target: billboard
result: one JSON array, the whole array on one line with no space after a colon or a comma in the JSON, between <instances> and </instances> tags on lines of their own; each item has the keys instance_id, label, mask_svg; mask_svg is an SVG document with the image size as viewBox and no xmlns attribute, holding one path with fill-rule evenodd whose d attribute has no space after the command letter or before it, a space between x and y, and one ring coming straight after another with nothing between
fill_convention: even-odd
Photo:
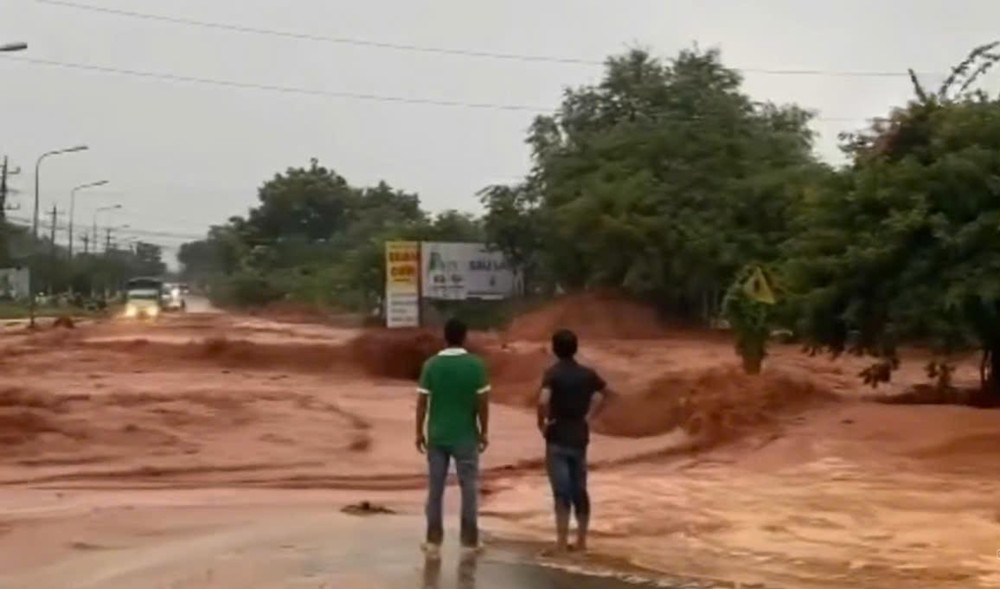
<instances>
[{"instance_id":1,"label":"billboard","mask_svg":"<svg viewBox=\"0 0 1000 589\"><path fill-rule=\"evenodd\" d=\"M28 268L0 268L0 299L13 299L17 300L30 298L30 273Z\"/></svg>"},{"instance_id":2,"label":"billboard","mask_svg":"<svg viewBox=\"0 0 1000 589\"><path fill-rule=\"evenodd\" d=\"M509 298L520 289L520 280L502 253L488 249L485 244L473 243L422 242L420 246L422 274L421 286L423 298L444 300L487 299L493 300Z\"/></svg>"},{"instance_id":3,"label":"billboard","mask_svg":"<svg viewBox=\"0 0 1000 589\"><path fill-rule=\"evenodd\" d=\"M387 328L413 327L419 326L420 245L416 242L395 241L385 243L386 265L385 314Z\"/></svg>"}]
</instances>

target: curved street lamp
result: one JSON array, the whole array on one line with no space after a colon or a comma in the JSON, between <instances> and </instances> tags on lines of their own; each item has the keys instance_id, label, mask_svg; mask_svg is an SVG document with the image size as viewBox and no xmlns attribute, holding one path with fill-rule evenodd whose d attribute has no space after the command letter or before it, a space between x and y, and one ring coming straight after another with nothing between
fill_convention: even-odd
<instances>
[{"instance_id":1,"label":"curved street lamp","mask_svg":"<svg viewBox=\"0 0 1000 589\"><path fill-rule=\"evenodd\" d=\"M80 145L70 148L50 151L42 154L36 162L35 171L35 185L34 206L32 226L32 231L33 237L36 241L38 236L39 204L40 167L43 160L50 156L87 150L88 146L84 145ZM33 279L29 279L29 292L30 298L29 305L30 327L34 328L36 325L36 299L34 287L37 281ZM8 45L8 47L17 48L19 44Z\"/></svg>"},{"instance_id":2,"label":"curved street lamp","mask_svg":"<svg viewBox=\"0 0 1000 589\"><path fill-rule=\"evenodd\" d=\"M36 163L35 172L35 194L34 203L33 226L33 235L37 240L38 232L39 200L39 178L40 166L43 160L48 157L61 154L70 153L88 150L88 146L84 145L74 147L46 152L39 157Z\"/></svg>"},{"instance_id":3,"label":"curved street lamp","mask_svg":"<svg viewBox=\"0 0 1000 589\"><path fill-rule=\"evenodd\" d=\"M69 240L68 254L70 259L74 258L73 255L74 239L73 241L74 231L75 202L76 193L81 190L101 186L108 184L108 180L102 180L100 181L84 184L74 187L71 191L71 200L69 216L68 236Z\"/></svg>"},{"instance_id":4,"label":"curved street lamp","mask_svg":"<svg viewBox=\"0 0 1000 589\"><path fill-rule=\"evenodd\" d=\"M14 52L26 50L28 47L27 43L23 42L14 42L0 45L0 52Z\"/></svg>"}]
</instances>

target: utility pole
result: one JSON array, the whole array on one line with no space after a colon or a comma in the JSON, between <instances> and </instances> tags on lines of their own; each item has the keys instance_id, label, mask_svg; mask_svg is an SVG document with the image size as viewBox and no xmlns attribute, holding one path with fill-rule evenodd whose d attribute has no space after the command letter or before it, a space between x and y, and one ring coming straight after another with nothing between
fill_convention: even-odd
<instances>
[{"instance_id":1,"label":"utility pole","mask_svg":"<svg viewBox=\"0 0 1000 589\"><path fill-rule=\"evenodd\" d=\"M11 193L8 183L9 178L20 173L20 168L13 168L9 166L8 157L4 156L2 164L0 167L0 222L5 221L6 210L12 210L16 207L11 207L7 205L7 199Z\"/></svg>"},{"instance_id":2,"label":"utility pole","mask_svg":"<svg viewBox=\"0 0 1000 589\"><path fill-rule=\"evenodd\" d=\"M8 157L4 156L2 167L0 170L0 223L5 222L5 212L7 193Z\"/></svg>"},{"instance_id":3,"label":"utility pole","mask_svg":"<svg viewBox=\"0 0 1000 589\"><path fill-rule=\"evenodd\" d=\"M84 253L85 255L89 254L89 249L90 237L89 235L85 233L82 237L82 239L84 247Z\"/></svg>"},{"instance_id":4,"label":"utility pole","mask_svg":"<svg viewBox=\"0 0 1000 589\"><path fill-rule=\"evenodd\" d=\"M57 254L56 243L56 232L58 217L58 211L56 205L53 205L51 213L50 249L50 259L49 264L50 272L48 288L49 294L54 294L55 288L55 270Z\"/></svg>"},{"instance_id":5,"label":"utility pole","mask_svg":"<svg viewBox=\"0 0 1000 589\"><path fill-rule=\"evenodd\" d=\"M50 241L53 257L55 256L56 239L56 233L58 214L57 206L54 204L51 213L51 222Z\"/></svg>"},{"instance_id":6,"label":"utility pole","mask_svg":"<svg viewBox=\"0 0 1000 589\"><path fill-rule=\"evenodd\" d=\"M110 249L112 228L108 227L106 230L105 255L109 254Z\"/></svg>"},{"instance_id":7,"label":"utility pole","mask_svg":"<svg viewBox=\"0 0 1000 589\"><path fill-rule=\"evenodd\" d=\"M0 264L6 265L8 254L7 234L6 233L5 220L7 192L8 158L5 155L3 159L2 169L0 169Z\"/></svg>"}]
</instances>

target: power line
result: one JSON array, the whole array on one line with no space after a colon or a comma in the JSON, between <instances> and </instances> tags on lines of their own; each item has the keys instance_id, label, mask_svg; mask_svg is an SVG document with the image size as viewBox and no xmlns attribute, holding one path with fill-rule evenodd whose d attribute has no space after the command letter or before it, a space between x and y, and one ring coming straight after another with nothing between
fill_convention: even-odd
<instances>
[{"instance_id":1,"label":"power line","mask_svg":"<svg viewBox=\"0 0 1000 589\"><path fill-rule=\"evenodd\" d=\"M329 91L287 86L252 83L165 73L161 73L59 61L46 59L8 56L3 58L23 63L75 70L136 77L165 82L177 82L304 95L392 103L424 105L444 107L478 109L487 109L512 112L527 112L537 114L550 114L554 109L527 105L467 102L422 98L416 98L338 91ZM863 118L837 117L815 117L810 121L842 123L867 121ZM665 112L663 116L652 113L665 120L684 121L696 121L705 120L705 116L678 116Z\"/></svg>"},{"instance_id":2,"label":"power line","mask_svg":"<svg viewBox=\"0 0 1000 589\"><path fill-rule=\"evenodd\" d=\"M162 15L89 5L65 0L35 0L39 3L72 9L135 19L224 31L306 41L374 48L410 52L524 62L535 62L587 66L604 65L603 61L581 58L496 52L467 49L438 47L368 40L359 38L330 36L246 26L220 22ZM887 78L905 78L910 75L905 71L865 71L805 69L747 68L732 68L745 73L773 75ZM920 75L946 75L924 73Z\"/></svg>"},{"instance_id":3,"label":"power line","mask_svg":"<svg viewBox=\"0 0 1000 589\"><path fill-rule=\"evenodd\" d=\"M164 251L177 252L181 249L181 244L173 244L142 238L129 237L126 231L114 228L110 228L118 235L127 238L124 242L141 243L155 246ZM10 225L28 231L32 227L31 223L23 220L10 221ZM90 239L89 233L79 236L79 242L85 242ZM47 222L40 222L39 226L44 229L51 229L51 223ZM57 230L65 230L66 226L62 223L58 223ZM106 227L100 227L101 230L106 230Z\"/></svg>"},{"instance_id":4,"label":"power line","mask_svg":"<svg viewBox=\"0 0 1000 589\"><path fill-rule=\"evenodd\" d=\"M163 81L189 83L305 95L384 102L467 108L541 113L550 111L540 107L486 103L478 103L420 98L412 98L349 92L320 90L297 87L263 84L163 73L150 72L120 68L66 62L44 59L8 56L4 59L37 65L136 77Z\"/></svg>"},{"instance_id":5,"label":"power line","mask_svg":"<svg viewBox=\"0 0 1000 589\"><path fill-rule=\"evenodd\" d=\"M245 34L253 34L299 40L404 51L506 60L543 62L582 65L602 65L601 61L550 56L529 55L461 49L422 46L387 42L374 41L356 38L326 36L244 26L179 17L174 17L109 8L58 0L35 0L40 3L105 14L173 24L220 30Z\"/></svg>"},{"instance_id":6,"label":"power line","mask_svg":"<svg viewBox=\"0 0 1000 589\"><path fill-rule=\"evenodd\" d=\"M173 231L161 230L151 230L129 227L110 226L117 233L130 235L180 239L197 240L204 239L207 235L207 230L204 234L185 233ZM7 216L8 221L18 225L31 225L31 219L18 216ZM68 223L64 222L59 222L56 226L56 230L64 230L68 229ZM40 219L39 226L43 228L52 228L52 223ZM99 228L105 229L109 226L99 224Z\"/></svg>"},{"instance_id":7,"label":"power line","mask_svg":"<svg viewBox=\"0 0 1000 589\"><path fill-rule=\"evenodd\" d=\"M183 244L171 243L165 243L156 239L169 239L184 240L185 242L205 240L209 238L208 232L201 234L193 234L159 230L147 230L129 227L123 227L99 225L97 230L104 231L110 229L117 235L130 240L158 246L166 250L179 250ZM7 220L10 224L23 229L31 229L31 219L17 216L8 216ZM251 238L249 242L255 245L275 245L281 243L281 238ZM65 231L68 227L68 223L60 221L55 226L55 231ZM39 220L40 229L52 229L51 221ZM87 235L81 235L81 240Z\"/></svg>"}]
</instances>

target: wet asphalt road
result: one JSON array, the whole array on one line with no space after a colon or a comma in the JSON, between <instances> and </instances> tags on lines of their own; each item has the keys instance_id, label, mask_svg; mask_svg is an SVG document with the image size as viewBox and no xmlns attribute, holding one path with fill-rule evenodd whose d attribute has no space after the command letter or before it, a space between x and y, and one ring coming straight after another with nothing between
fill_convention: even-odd
<instances>
[{"instance_id":1,"label":"wet asphalt road","mask_svg":"<svg viewBox=\"0 0 1000 589\"><path fill-rule=\"evenodd\" d=\"M339 513L325 512L262 518L251 517L222 526L213 525L180 536L153 537L133 545L112 538L85 546L65 558L42 566L26 568L0 576L0 588L7 589L342 589L625 589L639 587L668 587L678 589L702 589L721 585L688 581L667 581L639 584L610 577L577 574L540 564L526 548L489 546L482 555L467 558L459 554L454 536L447 539L440 560L426 560L419 549L422 520L407 516L350 517Z\"/></svg>"}]
</instances>

